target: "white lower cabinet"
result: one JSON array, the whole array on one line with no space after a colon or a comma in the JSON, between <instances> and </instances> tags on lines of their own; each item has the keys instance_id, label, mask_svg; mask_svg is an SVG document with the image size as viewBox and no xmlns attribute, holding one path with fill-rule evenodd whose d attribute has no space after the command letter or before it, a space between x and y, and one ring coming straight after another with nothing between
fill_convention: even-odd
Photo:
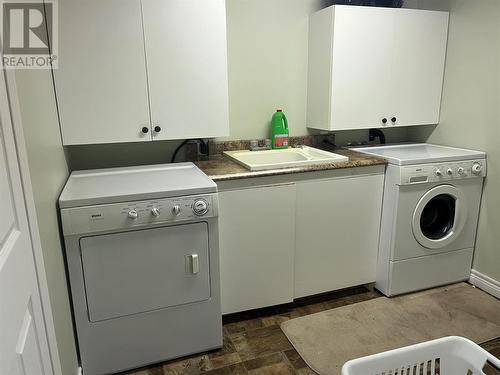
<instances>
[{"instance_id":1,"label":"white lower cabinet","mask_svg":"<svg viewBox=\"0 0 500 375\"><path fill-rule=\"evenodd\" d=\"M295 214L295 184L286 184L225 191L219 192L219 209L221 280L222 313L226 314L289 302L293 301L293 285Z\"/></svg>"},{"instance_id":2,"label":"white lower cabinet","mask_svg":"<svg viewBox=\"0 0 500 375\"><path fill-rule=\"evenodd\" d=\"M219 184L219 206L222 313L226 314L290 302L294 299L375 281L384 174L384 166L331 171L320 173L290 175L289 180L278 178L249 179L246 186L243 180Z\"/></svg>"},{"instance_id":3,"label":"white lower cabinet","mask_svg":"<svg viewBox=\"0 0 500 375\"><path fill-rule=\"evenodd\" d=\"M306 181L297 184L296 227L294 297L298 298L375 281L384 174L376 174L344 178Z\"/></svg>"}]
</instances>

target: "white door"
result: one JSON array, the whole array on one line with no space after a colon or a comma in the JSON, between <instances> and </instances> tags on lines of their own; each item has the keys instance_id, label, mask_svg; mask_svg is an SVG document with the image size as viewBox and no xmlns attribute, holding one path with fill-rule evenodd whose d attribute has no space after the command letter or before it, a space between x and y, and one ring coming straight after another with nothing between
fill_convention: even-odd
<instances>
[{"instance_id":1,"label":"white door","mask_svg":"<svg viewBox=\"0 0 500 375\"><path fill-rule=\"evenodd\" d=\"M58 2L59 10L59 68L54 70L55 80L63 140L65 145L99 143L151 141L151 136L144 46L140 0L66 0Z\"/></svg>"},{"instance_id":2,"label":"white door","mask_svg":"<svg viewBox=\"0 0 500 375\"><path fill-rule=\"evenodd\" d=\"M437 124L439 120L441 98L446 50L449 12L419 10L397 9L395 13L395 31L393 35L394 43L394 58L391 81L393 106L388 116L396 118L396 122L390 122L391 125L414 125Z\"/></svg>"},{"instance_id":3,"label":"white door","mask_svg":"<svg viewBox=\"0 0 500 375\"><path fill-rule=\"evenodd\" d=\"M25 375L54 374L50 358L38 284L24 198L18 161L18 152L14 139L10 108L6 87L4 70L0 70L0 201L2 212L0 216L0 375Z\"/></svg>"},{"instance_id":4,"label":"white door","mask_svg":"<svg viewBox=\"0 0 500 375\"><path fill-rule=\"evenodd\" d=\"M220 137L229 135L227 56L225 0L142 0L145 43L153 136L153 140Z\"/></svg>"},{"instance_id":5,"label":"white door","mask_svg":"<svg viewBox=\"0 0 500 375\"><path fill-rule=\"evenodd\" d=\"M386 8L342 6L335 6L333 41L333 58L331 110L333 129L338 130L389 126L390 121L389 116L391 104L391 78L394 23L394 11ZM383 118L389 120L384 123Z\"/></svg>"},{"instance_id":6,"label":"white door","mask_svg":"<svg viewBox=\"0 0 500 375\"><path fill-rule=\"evenodd\" d=\"M176 306L194 303L208 300L211 296L210 283L208 223L204 222L125 232L121 232L80 238L80 250L88 312L90 321L94 322ZM130 269L136 271L131 274Z\"/></svg>"}]
</instances>

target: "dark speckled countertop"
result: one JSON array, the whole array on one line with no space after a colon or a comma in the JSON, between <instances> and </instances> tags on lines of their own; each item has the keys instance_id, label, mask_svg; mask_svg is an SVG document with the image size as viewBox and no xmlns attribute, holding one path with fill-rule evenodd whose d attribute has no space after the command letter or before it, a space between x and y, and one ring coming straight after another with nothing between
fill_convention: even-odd
<instances>
[{"instance_id":1,"label":"dark speckled countertop","mask_svg":"<svg viewBox=\"0 0 500 375\"><path fill-rule=\"evenodd\" d=\"M362 167L378 165L383 165L387 163L385 159L365 154L359 152L344 148L321 147L322 149L349 157L349 161L297 167L291 167L258 171L251 171L227 157L220 154L213 155L208 160L195 162L196 165L215 182L222 181L279 175L308 172L337 169L348 168Z\"/></svg>"}]
</instances>

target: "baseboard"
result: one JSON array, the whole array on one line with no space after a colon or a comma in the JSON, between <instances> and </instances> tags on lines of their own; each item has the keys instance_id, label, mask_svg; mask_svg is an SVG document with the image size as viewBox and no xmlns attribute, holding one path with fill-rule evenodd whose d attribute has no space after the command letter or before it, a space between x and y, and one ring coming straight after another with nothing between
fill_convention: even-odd
<instances>
[{"instance_id":1,"label":"baseboard","mask_svg":"<svg viewBox=\"0 0 500 375\"><path fill-rule=\"evenodd\" d=\"M496 298L500 299L500 282L473 269L472 268L471 273L469 280L470 283L480 289L496 297Z\"/></svg>"}]
</instances>

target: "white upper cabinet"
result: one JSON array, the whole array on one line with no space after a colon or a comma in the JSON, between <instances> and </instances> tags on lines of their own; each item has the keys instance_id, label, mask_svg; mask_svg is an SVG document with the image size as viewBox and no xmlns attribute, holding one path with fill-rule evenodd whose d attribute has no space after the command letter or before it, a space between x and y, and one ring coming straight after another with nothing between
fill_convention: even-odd
<instances>
[{"instance_id":1,"label":"white upper cabinet","mask_svg":"<svg viewBox=\"0 0 500 375\"><path fill-rule=\"evenodd\" d=\"M60 21L59 26L60 44L59 69L54 69L56 92L59 105L61 127L64 145L98 143L131 142L170 139L205 138L228 135L228 92L225 0L64 0L60 5Z\"/></svg>"},{"instance_id":2,"label":"white upper cabinet","mask_svg":"<svg viewBox=\"0 0 500 375\"><path fill-rule=\"evenodd\" d=\"M317 12L310 17L309 30L309 49L307 127L326 130L343 130L431 124L438 123L443 78L448 26L448 12L402 9L335 5Z\"/></svg>"},{"instance_id":3,"label":"white upper cabinet","mask_svg":"<svg viewBox=\"0 0 500 375\"><path fill-rule=\"evenodd\" d=\"M439 117L448 31L448 12L442 12L419 10L397 10L395 19L394 50L392 75L393 111L390 115L397 118L396 125L418 125L435 124L439 123Z\"/></svg>"},{"instance_id":4,"label":"white upper cabinet","mask_svg":"<svg viewBox=\"0 0 500 375\"><path fill-rule=\"evenodd\" d=\"M151 139L146 70L145 65L140 0L65 0L59 2L59 68L54 70L55 83L58 102L63 142L66 145L78 144L146 141ZM148 133L141 132L143 127L147 127Z\"/></svg>"},{"instance_id":5,"label":"white upper cabinet","mask_svg":"<svg viewBox=\"0 0 500 375\"><path fill-rule=\"evenodd\" d=\"M225 136L229 135L226 23L225 1L218 0L143 0L144 29L153 132L153 139L177 139ZM158 125L160 132L154 131Z\"/></svg>"}]
</instances>

